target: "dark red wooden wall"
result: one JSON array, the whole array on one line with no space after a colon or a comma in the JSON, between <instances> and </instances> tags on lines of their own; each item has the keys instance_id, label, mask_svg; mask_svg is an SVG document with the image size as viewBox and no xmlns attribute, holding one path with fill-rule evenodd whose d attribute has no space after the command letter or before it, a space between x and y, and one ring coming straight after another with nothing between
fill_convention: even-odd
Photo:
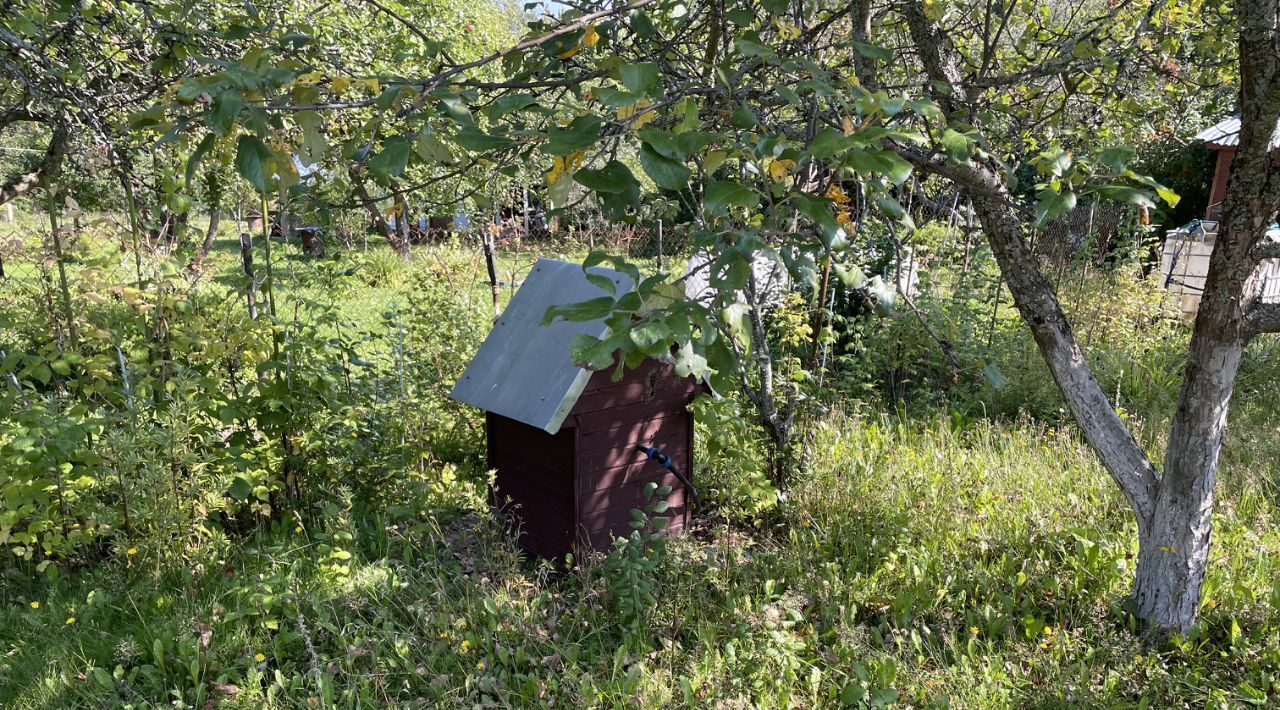
<instances>
[{"instance_id":1,"label":"dark red wooden wall","mask_svg":"<svg viewBox=\"0 0 1280 710\"><path fill-rule=\"evenodd\" d=\"M1234 148L1215 149L1216 155L1215 170L1211 187L1211 191L1206 212L1206 219L1215 220L1220 219L1222 203L1225 196L1226 188L1230 173L1231 164L1236 152Z\"/></svg>"},{"instance_id":2,"label":"dark red wooden wall","mask_svg":"<svg viewBox=\"0 0 1280 710\"><path fill-rule=\"evenodd\" d=\"M491 501L499 511L519 524L519 542L525 548L543 557L555 558L572 548L572 524L574 513L574 459L576 431L564 427L554 436L538 428L489 412L487 416L488 467L496 472Z\"/></svg>"},{"instance_id":3,"label":"dark red wooden wall","mask_svg":"<svg viewBox=\"0 0 1280 710\"><path fill-rule=\"evenodd\" d=\"M618 382L611 382L611 371L596 372L570 414L578 432L577 515L578 539L597 549L608 549L613 536L630 536L630 511L651 502L642 495L646 482L672 486L673 491L667 499L671 507L667 515L672 518L667 530L677 532L687 523L686 493L676 477L636 451L636 445L656 446L671 457L675 466L687 475L692 473L692 416L687 407L699 390L695 379L675 377L673 366L651 359L624 374Z\"/></svg>"},{"instance_id":4,"label":"dark red wooden wall","mask_svg":"<svg viewBox=\"0 0 1280 710\"><path fill-rule=\"evenodd\" d=\"M611 371L596 372L556 436L492 413L488 415L489 467L496 470L494 502L499 504L509 496L517 505L512 509L521 526L521 545L543 557L555 558L582 546L607 551L613 536L630 536L631 510L648 504L642 493L647 482L671 486L668 531L682 530L688 519L685 491L674 475L648 460L636 445L656 446L672 457L675 466L688 475L692 473L692 417L687 407L700 389L694 378L676 378L673 366L649 359L639 367L626 372L619 382L611 382Z\"/></svg>"}]
</instances>

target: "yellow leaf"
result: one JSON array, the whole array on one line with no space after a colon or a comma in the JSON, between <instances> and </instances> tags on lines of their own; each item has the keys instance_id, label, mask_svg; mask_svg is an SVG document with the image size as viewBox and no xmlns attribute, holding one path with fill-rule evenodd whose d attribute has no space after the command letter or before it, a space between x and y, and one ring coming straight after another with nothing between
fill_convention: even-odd
<instances>
[{"instance_id":1,"label":"yellow leaf","mask_svg":"<svg viewBox=\"0 0 1280 710\"><path fill-rule=\"evenodd\" d=\"M548 184L554 184L560 181L564 177L571 174L585 159L585 152L580 150L572 152L568 157L555 156L553 160L553 166L551 170L546 173Z\"/></svg>"},{"instance_id":2,"label":"yellow leaf","mask_svg":"<svg viewBox=\"0 0 1280 710\"><path fill-rule=\"evenodd\" d=\"M652 101L646 99L643 99L631 105L622 107L617 110L617 116L620 121L630 121L629 127L633 130L637 130L657 118L656 112L651 110L645 111L646 108L652 105Z\"/></svg>"},{"instance_id":3,"label":"yellow leaf","mask_svg":"<svg viewBox=\"0 0 1280 710\"><path fill-rule=\"evenodd\" d=\"M773 22L778 31L780 38L785 41L793 40L799 37L801 33L800 29L794 25L782 21L781 19L775 18Z\"/></svg>"},{"instance_id":4,"label":"yellow leaf","mask_svg":"<svg viewBox=\"0 0 1280 710\"><path fill-rule=\"evenodd\" d=\"M317 70L300 75L296 78L293 83L299 85L313 85L320 82L324 76L323 72Z\"/></svg>"},{"instance_id":5,"label":"yellow leaf","mask_svg":"<svg viewBox=\"0 0 1280 710\"><path fill-rule=\"evenodd\" d=\"M795 168L796 164L795 160L785 159L776 159L770 162L768 169L770 177L776 182L781 182L787 179L791 171Z\"/></svg>"},{"instance_id":6,"label":"yellow leaf","mask_svg":"<svg viewBox=\"0 0 1280 710\"><path fill-rule=\"evenodd\" d=\"M600 39L600 36L593 24L592 26L588 26L580 41L580 45L590 48L594 48Z\"/></svg>"},{"instance_id":7,"label":"yellow leaf","mask_svg":"<svg viewBox=\"0 0 1280 710\"><path fill-rule=\"evenodd\" d=\"M340 77L335 77L331 80L330 85L331 90L336 93L340 93L346 90L350 86L351 80L347 77L338 76Z\"/></svg>"},{"instance_id":8,"label":"yellow leaf","mask_svg":"<svg viewBox=\"0 0 1280 710\"><path fill-rule=\"evenodd\" d=\"M376 78L364 80L364 83L370 90L372 94L376 95L380 93L380 81Z\"/></svg>"}]
</instances>

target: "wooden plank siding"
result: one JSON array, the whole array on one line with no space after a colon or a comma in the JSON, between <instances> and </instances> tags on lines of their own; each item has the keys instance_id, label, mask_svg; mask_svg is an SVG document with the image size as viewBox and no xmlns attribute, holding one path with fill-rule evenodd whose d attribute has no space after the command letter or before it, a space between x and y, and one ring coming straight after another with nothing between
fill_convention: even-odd
<instances>
[{"instance_id":1,"label":"wooden plank siding","mask_svg":"<svg viewBox=\"0 0 1280 710\"><path fill-rule=\"evenodd\" d=\"M486 417L488 467L495 472L494 486L490 493L490 504L519 528L519 544L539 556L554 558L562 556L571 546L574 514L574 466L576 431L562 428L556 435L489 411Z\"/></svg>"},{"instance_id":2,"label":"wooden plank siding","mask_svg":"<svg viewBox=\"0 0 1280 710\"><path fill-rule=\"evenodd\" d=\"M612 382L612 371L596 372L570 414L578 433L578 539L596 550L607 550L614 537L630 536L631 510L652 502L643 495L646 482L671 486L668 531L678 532L686 526L689 513L684 489L676 477L636 450L637 445L656 446L672 458L673 464L686 475L692 474L692 416L687 407L700 388L693 378L677 378L672 365L649 359L639 367L625 372L619 382Z\"/></svg>"},{"instance_id":3,"label":"wooden plank siding","mask_svg":"<svg viewBox=\"0 0 1280 710\"><path fill-rule=\"evenodd\" d=\"M636 445L656 446L672 457L674 465L687 475L692 475L692 416L687 407L702 387L692 378L675 377L673 366L649 359L639 367L625 372L618 382L611 381L612 370L594 373L557 434L490 412L486 418L488 466L496 472L490 503L520 527L519 544L542 557L558 558L580 546L602 551L610 549L613 537L630 535L631 510L651 502L643 496L645 484L671 485L668 529L676 533L686 526L689 514L686 493L674 475L646 458Z\"/></svg>"}]
</instances>

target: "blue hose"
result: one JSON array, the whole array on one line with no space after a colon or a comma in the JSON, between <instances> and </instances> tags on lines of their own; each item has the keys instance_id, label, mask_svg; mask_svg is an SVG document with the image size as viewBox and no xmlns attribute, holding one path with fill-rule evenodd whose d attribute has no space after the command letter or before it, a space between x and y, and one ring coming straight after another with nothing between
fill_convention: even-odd
<instances>
[{"instance_id":1,"label":"blue hose","mask_svg":"<svg viewBox=\"0 0 1280 710\"><path fill-rule=\"evenodd\" d=\"M675 466L670 456L655 447L647 447L637 443L636 448L661 467L673 473L680 482L691 495L696 506L701 508L701 500L699 495L688 478Z\"/></svg>"}]
</instances>

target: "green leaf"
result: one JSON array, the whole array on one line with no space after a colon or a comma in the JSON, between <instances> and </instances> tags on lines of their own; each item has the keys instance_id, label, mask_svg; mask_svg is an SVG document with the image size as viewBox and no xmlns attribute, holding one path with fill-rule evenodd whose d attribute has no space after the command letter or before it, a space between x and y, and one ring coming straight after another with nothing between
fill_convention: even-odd
<instances>
[{"instance_id":1,"label":"green leaf","mask_svg":"<svg viewBox=\"0 0 1280 710\"><path fill-rule=\"evenodd\" d=\"M665 350L670 338L670 331L662 321L652 320L647 320L632 328L630 332L630 338L637 347L647 352L660 345L659 350Z\"/></svg>"},{"instance_id":2,"label":"green leaf","mask_svg":"<svg viewBox=\"0 0 1280 710\"><path fill-rule=\"evenodd\" d=\"M548 308L540 322L544 325L554 322L557 318L576 322L589 321L602 318L610 314L614 308L615 300L609 296L603 296L578 303L559 305L554 305Z\"/></svg>"},{"instance_id":3,"label":"green leaf","mask_svg":"<svg viewBox=\"0 0 1280 710\"><path fill-rule=\"evenodd\" d=\"M808 150L813 157L820 160L828 159L848 149L852 143L850 137L846 136L841 132L830 127L825 127L817 132L811 142Z\"/></svg>"},{"instance_id":4,"label":"green leaf","mask_svg":"<svg viewBox=\"0 0 1280 710\"><path fill-rule=\"evenodd\" d=\"M446 94L439 96L440 106L444 114L454 122L460 126L473 125L474 119L464 101L462 97L454 94Z\"/></svg>"},{"instance_id":5,"label":"green leaf","mask_svg":"<svg viewBox=\"0 0 1280 710\"><path fill-rule=\"evenodd\" d=\"M836 220L829 207L828 201L801 194L796 196L797 212L806 217L818 227L824 246L828 249L834 251L842 251L849 246L846 233Z\"/></svg>"},{"instance_id":6,"label":"green leaf","mask_svg":"<svg viewBox=\"0 0 1280 710\"><path fill-rule=\"evenodd\" d=\"M749 305L740 302L728 305L721 311L721 319L732 337L742 342L744 349L750 351L752 334L749 316Z\"/></svg>"},{"instance_id":7,"label":"green leaf","mask_svg":"<svg viewBox=\"0 0 1280 710\"><path fill-rule=\"evenodd\" d=\"M710 144L723 139L721 135L712 132L690 130L679 134L675 136L675 145L677 153L674 157L681 161L685 161L701 151Z\"/></svg>"},{"instance_id":8,"label":"green leaf","mask_svg":"<svg viewBox=\"0 0 1280 710\"><path fill-rule=\"evenodd\" d=\"M1077 197L1074 192L1068 191L1059 193L1047 188L1037 194L1038 200L1035 210L1035 216L1034 225L1039 228L1044 226L1063 214L1075 208L1077 201Z\"/></svg>"},{"instance_id":9,"label":"green leaf","mask_svg":"<svg viewBox=\"0 0 1280 710\"><path fill-rule=\"evenodd\" d=\"M639 155L641 165L645 172L659 187L669 190L680 190L688 183L693 171L683 164L659 154L646 144L641 147Z\"/></svg>"},{"instance_id":10,"label":"green leaf","mask_svg":"<svg viewBox=\"0 0 1280 710\"><path fill-rule=\"evenodd\" d=\"M594 285L611 295L616 295L616 284L613 279L601 274L589 272L584 272L587 280Z\"/></svg>"},{"instance_id":11,"label":"green leaf","mask_svg":"<svg viewBox=\"0 0 1280 710\"><path fill-rule=\"evenodd\" d=\"M439 137L429 130L425 130L417 136L414 149L421 159L431 162L447 163L452 160L453 156L449 149Z\"/></svg>"},{"instance_id":12,"label":"green leaf","mask_svg":"<svg viewBox=\"0 0 1280 710\"><path fill-rule=\"evenodd\" d=\"M1129 186L1121 185L1104 185L1094 189L1095 193L1105 199L1144 206L1151 208L1156 206L1150 192Z\"/></svg>"},{"instance_id":13,"label":"green leaf","mask_svg":"<svg viewBox=\"0 0 1280 710\"><path fill-rule=\"evenodd\" d=\"M729 207L737 207L745 209L751 209L757 206L760 198L758 194L746 186L736 182L720 181L714 181L707 185L704 195L704 208L710 213L717 214L726 213Z\"/></svg>"},{"instance_id":14,"label":"green leaf","mask_svg":"<svg viewBox=\"0 0 1280 710\"><path fill-rule=\"evenodd\" d=\"M401 97L407 88L403 86L390 86L383 90L375 102L375 107L380 111L384 112L390 109Z\"/></svg>"},{"instance_id":15,"label":"green leaf","mask_svg":"<svg viewBox=\"0 0 1280 710\"><path fill-rule=\"evenodd\" d=\"M773 55L774 51L772 47L745 37L740 37L735 40L735 46L740 53L747 56L756 57L768 57Z\"/></svg>"},{"instance_id":16,"label":"green leaf","mask_svg":"<svg viewBox=\"0 0 1280 710\"><path fill-rule=\"evenodd\" d=\"M455 143L465 150L473 152L487 152L506 148L514 144L514 141L506 137L487 133L473 126L469 126L462 129L455 134L454 139Z\"/></svg>"},{"instance_id":17,"label":"green leaf","mask_svg":"<svg viewBox=\"0 0 1280 710\"><path fill-rule=\"evenodd\" d=\"M518 93L502 96L495 100L488 110L488 116L491 121L497 121L507 113L524 109L537 103L537 98L529 94Z\"/></svg>"},{"instance_id":18,"label":"green leaf","mask_svg":"<svg viewBox=\"0 0 1280 710\"><path fill-rule=\"evenodd\" d=\"M952 161L963 164L969 162L975 151L975 143L969 136L948 127L944 132L941 141L942 147Z\"/></svg>"},{"instance_id":19,"label":"green leaf","mask_svg":"<svg viewBox=\"0 0 1280 710\"><path fill-rule=\"evenodd\" d=\"M867 58L882 62L889 62L893 60L894 54L891 49L875 45L855 41L851 43L859 55Z\"/></svg>"},{"instance_id":20,"label":"green leaf","mask_svg":"<svg viewBox=\"0 0 1280 710\"><path fill-rule=\"evenodd\" d=\"M680 346L676 352L674 365L676 377L685 377L692 375L700 378L705 376L708 366L707 359L702 355L695 352L692 343L686 342Z\"/></svg>"},{"instance_id":21,"label":"green leaf","mask_svg":"<svg viewBox=\"0 0 1280 710\"><path fill-rule=\"evenodd\" d=\"M260 192L265 192L267 188L267 167L273 155L267 147L256 135L244 134L237 139L237 151L235 159L236 171Z\"/></svg>"},{"instance_id":22,"label":"green leaf","mask_svg":"<svg viewBox=\"0 0 1280 710\"><path fill-rule=\"evenodd\" d=\"M253 491L254 485L251 481L237 475L232 481L227 493L228 496L237 501L243 501L247 500Z\"/></svg>"},{"instance_id":23,"label":"green leaf","mask_svg":"<svg viewBox=\"0 0 1280 710\"><path fill-rule=\"evenodd\" d=\"M1002 391L1010 382L1009 378L1004 375L995 362L989 362L984 366L982 371L985 378L992 386L997 391Z\"/></svg>"},{"instance_id":24,"label":"green leaf","mask_svg":"<svg viewBox=\"0 0 1280 710\"><path fill-rule=\"evenodd\" d=\"M739 104L732 113L730 119L730 124L736 128L743 129L749 129L754 127L758 123L755 113L748 107L744 104Z\"/></svg>"},{"instance_id":25,"label":"green leaf","mask_svg":"<svg viewBox=\"0 0 1280 710\"><path fill-rule=\"evenodd\" d=\"M204 157L214 145L217 137L211 132L201 141L188 159L185 172L185 188L189 192L194 174Z\"/></svg>"},{"instance_id":26,"label":"green leaf","mask_svg":"<svg viewBox=\"0 0 1280 710\"><path fill-rule=\"evenodd\" d=\"M400 136L395 136L384 141L381 151L369 160L368 166L371 173L385 179L399 176L406 169L412 146L407 138Z\"/></svg>"},{"instance_id":27,"label":"green leaf","mask_svg":"<svg viewBox=\"0 0 1280 710\"><path fill-rule=\"evenodd\" d=\"M898 294L895 285L884 280L879 275L871 279L866 285L867 292L875 300L875 310L881 315L887 315L891 313L896 304Z\"/></svg>"},{"instance_id":28,"label":"green leaf","mask_svg":"<svg viewBox=\"0 0 1280 710\"><path fill-rule=\"evenodd\" d=\"M1057 177L1064 175L1070 168L1072 164L1072 157L1067 151L1060 149L1052 152L1047 151L1041 155L1042 163L1042 168L1047 172Z\"/></svg>"},{"instance_id":29,"label":"green leaf","mask_svg":"<svg viewBox=\"0 0 1280 710\"><path fill-rule=\"evenodd\" d=\"M575 151L583 149L593 144L599 137L603 119L597 114L589 114L575 118L567 127L553 129L548 132L548 139L542 149L551 155L566 156Z\"/></svg>"},{"instance_id":30,"label":"green leaf","mask_svg":"<svg viewBox=\"0 0 1280 710\"><path fill-rule=\"evenodd\" d=\"M1105 149L1100 151L1095 156L1097 161L1114 172L1121 172L1126 169L1128 162L1136 155L1136 151L1132 148L1124 146Z\"/></svg>"},{"instance_id":31,"label":"green leaf","mask_svg":"<svg viewBox=\"0 0 1280 710\"><path fill-rule=\"evenodd\" d=\"M614 361L614 350L608 341L603 341L595 337L584 334L577 334L571 342L571 359L577 365L593 370L602 370L612 365Z\"/></svg>"},{"instance_id":32,"label":"green leaf","mask_svg":"<svg viewBox=\"0 0 1280 710\"><path fill-rule=\"evenodd\" d=\"M233 89L226 89L215 97L211 108L206 118L207 124L218 136L226 135L235 124L244 105L244 98L240 91Z\"/></svg>"},{"instance_id":33,"label":"green leaf","mask_svg":"<svg viewBox=\"0 0 1280 710\"><path fill-rule=\"evenodd\" d=\"M862 288L866 283L868 279L862 271L855 267L837 263L833 264L835 272L845 286L854 289Z\"/></svg>"},{"instance_id":34,"label":"green leaf","mask_svg":"<svg viewBox=\"0 0 1280 710\"><path fill-rule=\"evenodd\" d=\"M655 96L661 93L661 86L658 66L654 63L647 62L634 64L626 64L619 67L619 74L624 86L630 91L637 94Z\"/></svg>"},{"instance_id":35,"label":"green leaf","mask_svg":"<svg viewBox=\"0 0 1280 710\"><path fill-rule=\"evenodd\" d=\"M638 187L635 177L627 166L616 160L612 160L599 170L584 169L575 173L574 180L585 187L597 193L612 194L621 194L634 187Z\"/></svg>"}]
</instances>

